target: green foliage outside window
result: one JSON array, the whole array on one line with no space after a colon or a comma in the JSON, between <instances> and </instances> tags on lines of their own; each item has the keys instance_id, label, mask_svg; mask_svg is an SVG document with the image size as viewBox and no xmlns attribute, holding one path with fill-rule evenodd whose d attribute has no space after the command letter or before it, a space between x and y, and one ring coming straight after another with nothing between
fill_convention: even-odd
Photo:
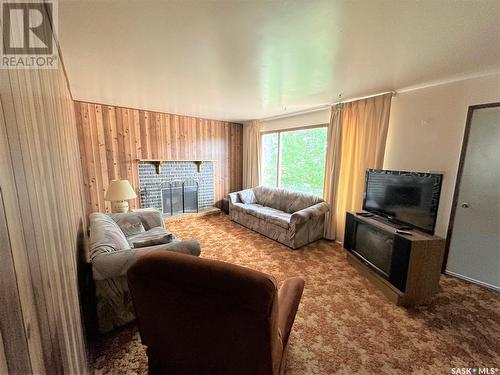
<instances>
[{"instance_id":1,"label":"green foliage outside window","mask_svg":"<svg viewBox=\"0 0 500 375\"><path fill-rule=\"evenodd\" d=\"M323 196L323 184L325 168L325 163L327 136L327 127L316 128L267 134L263 135L263 142L262 146L263 162L262 169L263 183L269 185L276 186L277 182L278 164L278 138L280 143L279 187L285 188L296 191L312 193L319 196Z\"/></svg>"}]
</instances>

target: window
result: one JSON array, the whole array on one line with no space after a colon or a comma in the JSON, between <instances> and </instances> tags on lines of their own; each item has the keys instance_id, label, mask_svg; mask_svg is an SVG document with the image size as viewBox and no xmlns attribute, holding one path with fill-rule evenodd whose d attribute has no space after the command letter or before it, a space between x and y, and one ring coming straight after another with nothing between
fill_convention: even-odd
<instances>
[{"instance_id":1,"label":"window","mask_svg":"<svg viewBox=\"0 0 500 375\"><path fill-rule=\"evenodd\" d=\"M325 169L325 162L327 138L327 127L317 127L313 128L267 133L262 134L262 183L267 185L276 186L302 192L312 193L319 196L323 196L323 184Z\"/></svg>"}]
</instances>

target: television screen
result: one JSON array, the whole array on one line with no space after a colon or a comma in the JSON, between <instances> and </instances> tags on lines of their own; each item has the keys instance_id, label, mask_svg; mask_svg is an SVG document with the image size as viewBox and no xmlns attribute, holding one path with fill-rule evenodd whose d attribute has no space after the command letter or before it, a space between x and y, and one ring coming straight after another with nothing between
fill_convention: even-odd
<instances>
[{"instance_id":1,"label":"television screen","mask_svg":"<svg viewBox=\"0 0 500 375\"><path fill-rule=\"evenodd\" d=\"M365 190L363 204L363 209L385 217L391 220L412 226L433 235L438 208L442 178L441 174L396 171L368 169L366 173Z\"/></svg>"}]
</instances>

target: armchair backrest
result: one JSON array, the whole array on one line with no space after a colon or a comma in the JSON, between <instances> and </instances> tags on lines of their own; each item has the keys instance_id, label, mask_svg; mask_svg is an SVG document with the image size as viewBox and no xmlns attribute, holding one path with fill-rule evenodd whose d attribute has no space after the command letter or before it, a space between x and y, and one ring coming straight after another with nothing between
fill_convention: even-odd
<instances>
[{"instance_id":1,"label":"armchair backrest","mask_svg":"<svg viewBox=\"0 0 500 375\"><path fill-rule=\"evenodd\" d=\"M120 227L126 235L126 228L132 225L138 221L144 226L145 230L148 230L157 227L164 227L164 222L162 214L159 210L152 208L148 209L144 209L136 211L123 213L114 213L108 214Z\"/></svg>"},{"instance_id":2,"label":"armchair backrest","mask_svg":"<svg viewBox=\"0 0 500 375\"><path fill-rule=\"evenodd\" d=\"M312 194L292 191L290 190L261 185L253 189L257 200L259 204L277 209L291 214L314 205L323 201L323 199Z\"/></svg>"},{"instance_id":3,"label":"armchair backrest","mask_svg":"<svg viewBox=\"0 0 500 375\"><path fill-rule=\"evenodd\" d=\"M131 249L124 234L118 225L109 215L102 213L91 213L89 216L90 237L89 242L89 259L91 260L100 254L121 250Z\"/></svg>"},{"instance_id":4,"label":"armchair backrest","mask_svg":"<svg viewBox=\"0 0 500 375\"><path fill-rule=\"evenodd\" d=\"M133 299L142 341L148 348L149 365L151 373L188 374L274 374L278 373L283 347L278 333L277 288L276 281L270 276L260 272L218 261L165 252L156 252L142 257L128 270L128 281Z\"/></svg>"},{"instance_id":5,"label":"armchair backrest","mask_svg":"<svg viewBox=\"0 0 500 375\"><path fill-rule=\"evenodd\" d=\"M96 212L89 215L89 228L90 232L89 249L89 260L100 254L110 252L130 249L131 247L127 240L128 237L156 227L164 227L164 223L162 215L160 211L155 209L146 209L138 211L123 213L113 213L109 214Z\"/></svg>"}]
</instances>

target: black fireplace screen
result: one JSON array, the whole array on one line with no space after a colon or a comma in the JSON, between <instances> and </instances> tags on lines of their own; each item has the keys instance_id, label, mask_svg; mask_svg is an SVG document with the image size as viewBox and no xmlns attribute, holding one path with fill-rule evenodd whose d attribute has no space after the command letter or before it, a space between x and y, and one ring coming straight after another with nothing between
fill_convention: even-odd
<instances>
[{"instance_id":1,"label":"black fireplace screen","mask_svg":"<svg viewBox=\"0 0 500 375\"><path fill-rule=\"evenodd\" d=\"M198 212L198 195L199 185L197 181L176 181L165 184L167 185L162 190L162 209L163 213L172 216L178 213L187 213Z\"/></svg>"}]
</instances>

